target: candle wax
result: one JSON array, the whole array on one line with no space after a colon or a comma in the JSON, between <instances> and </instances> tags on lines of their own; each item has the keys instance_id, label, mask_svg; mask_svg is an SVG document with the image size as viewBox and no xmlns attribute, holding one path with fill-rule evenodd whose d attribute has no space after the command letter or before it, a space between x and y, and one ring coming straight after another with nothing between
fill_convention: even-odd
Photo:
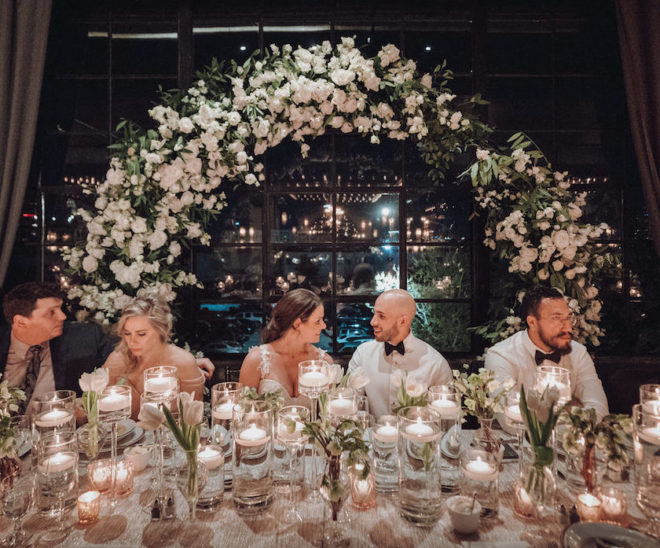
<instances>
[{"instance_id":1,"label":"candle wax","mask_svg":"<svg viewBox=\"0 0 660 548\"><path fill-rule=\"evenodd\" d=\"M100 399L98 403L98 407L99 411L107 412L118 411L128 408L130 408L130 401L129 397L123 394L119 393L112 393Z\"/></svg>"},{"instance_id":2,"label":"candle wax","mask_svg":"<svg viewBox=\"0 0 660 548\"><path fill-rule=\"evenodd\" d=\"M70 411L59 409L55 409L39 416L35 421L35 425L42 427L53 427L58 426L66 422L71 418L72 414Z\"/></svg>"},{"instance_id":3,"label":"candle wax","mask_svg":"<svg viewBox=\"0 0 660 548\"><path fill-rule=\"evenodd\" d=\"M198 453L198 457L199 461L203 463L209 471L218 468L224 464L224 458L222 453L216 449L210 446L206 446Z\"/></svg>"},{"instance_id":4,"label":"candle wax","mask_svg":"<svg viewBox=\"0 0 660 548\"><path fill-rule=\"evenodd\" d=\"M385 443L389 443L396 442L398 437L398 430L396 426L390 425L383 425L378 428L374 434L374 438Z\"/></svg>"},{"instance_id":5,"label":"candle wax","mask_svg":"<svg viewBox=\"0 0 660 548\"><path fill-rule=\"evenodd\" d=\"M321 387L329 384L328 376L319 371L310 371L301 375L299 380L299 384L310 387Z\"/></svg>"},{"instance_id":6,"label":"candle wax","mask_svg":"<svg viewBox=\"0 0 660 548\"><path fill-rule=\"evenodd\" d=\"M159 376L149 378L145 381L144 388L145 392L158 393L166 392L172 390L176 388L176 378L170 377Z\"/></svg>"},{"instance_id":7,"label":"candle wax","mask_svg":"<svg viewBox=\"0 0 660 548\"><path fill-rule=\"evenodd\" d=\"M231 420L233 415L233 406L234 406L233 402L226 402L216 406L213 410L213 417L219 420Z\"/></svg>"}]
</instances>

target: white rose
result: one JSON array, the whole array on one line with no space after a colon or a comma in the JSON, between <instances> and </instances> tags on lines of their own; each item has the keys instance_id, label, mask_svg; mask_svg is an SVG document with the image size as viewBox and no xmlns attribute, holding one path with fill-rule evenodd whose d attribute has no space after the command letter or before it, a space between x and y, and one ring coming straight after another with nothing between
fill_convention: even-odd
<instances>
[{"instance_id":1,"label":"white rose","mask_svg":"<svg viewBox=\"0 0 660 548\"><path fill-rule=\"evenodd\" d=\"M426 73L427 74L424 74L421 80L422 85L428 89L432 88L432 77L430 74Z\"/></svg>"},{"instance_id":2,"label":"white rose","mask_svg":"<svg viewBox=\"0 0 660 548\"><path fill-rule=\"evenodd\" d=\"M558 250L562 250L569 246L570 242L570 238L568 232L565 230L560 230L552 233L552 240L555 246Z\"/></svg>"},{"instance_id":3,"label":"white rose","mask_svg":"<svg viewBox=\"0 0 660 548\"><path fill-rule=\"evenodd\" d=\"M185 133L189 133L193 130L194 126L192 121L189 117L184 117L179 120L179 128L181 132Z\"/></svg>"},{"instance_id":4,"label":"white rose","mask_svg":"<svg viewBox=\"0 0 660 548\"><path fill-rule=\"evenodd\" d=\"M96 271L98 267L98 262L93 256L89 255L83 259L82 264L83 268L86 272L91 273Z\"/></svg>"},{"instance_id":5,"label":"white rose","mask_svg":"<svg viewBox=\"0 0 660 548\"><path fill-rule=\"evenodd\" d=\"M564 265L564 263L560 260L556 260L552 262L552 267L553 267L555 271L560 271L563 269Z\"/></svg>"},{"instance_id":6,"label":"white rose","mask_svg":"<svg viewBox=\"0 0 660 548\"><path fill-rule=\"evenodd\" d=\"M476 155L476 159L482 161L486 160L490 157L490 153L488 150L478 149L477 148Z\"/></svg>"}]
</instances>

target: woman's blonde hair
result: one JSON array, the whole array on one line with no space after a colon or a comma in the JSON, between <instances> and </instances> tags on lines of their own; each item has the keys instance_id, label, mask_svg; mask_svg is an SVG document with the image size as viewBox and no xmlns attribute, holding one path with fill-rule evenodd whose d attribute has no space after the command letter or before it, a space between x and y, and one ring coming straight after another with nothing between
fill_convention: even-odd
<instances>
[{"instance_id":1,"label":"woman's blonde hair","mask_svg":"<svg viewBox=\"0 0 660 548\"><path fill-rule=\"evenodd\" d=\"M136 317L147 317L151 324L158 334L162 342L169 342L173 323L173 316L167 302L161 297L156 294L144 294L133 299L123 310L117 326L117 332L121 339L117 349L126 359L128 364L128 372L134 370L138 363L137 357L132 354L125 341L123 334L126 321L131 318Z\"/></svg>"}]
</instances>

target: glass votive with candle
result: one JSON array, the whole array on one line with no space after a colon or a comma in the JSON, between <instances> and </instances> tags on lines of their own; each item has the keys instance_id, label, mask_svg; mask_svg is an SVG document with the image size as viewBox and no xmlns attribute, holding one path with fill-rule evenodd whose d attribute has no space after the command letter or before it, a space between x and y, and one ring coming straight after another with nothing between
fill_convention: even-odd
<instances>
[{"instance_id":1,"label":"glass votive with candle","mask_svg":"<svg viewBox=\"0 0 660 548\"><path fill-rule=\"evenodd\" d=\"M372 435L373 459L373 469L375 480L375 488L378 493L390 493L397 492L399 488L398 431L398 417L391 415L384 415L379 418L373 428Z\"/></svg>"},{"instance_id":2,"label":"glass votive with candle","mask_svg":"<svg viewBox=\"0 0 660 548\"><path fill-rule=\"evenodd\" d=\"M375 478L372 470L364 478L364 465L358 462L351 470L350 478L351 484L351 496L352 506L360 510L365 510L373 508L376 506Z\"/></svg>"},{"instance_id":3,"label":"glass votive with candle","mask_svg":"<svg viewBox=\"0 0 660 548\"><path fill-rule=\"evenodd\" d=\"M173 366L159 366L150 368L144 370L144 393L151 396L160 397L164 400L175 398L179 390L179 383L177 375L177 368Z\"/></svg>"},{"instance_id":4,"label":"glass votive with candle","mask_svg":"<svg viewBox=\"0 0 660 548\"><path fill-rule=\"evenodd\" d=\"M87 491L79 496L77 500L77 506L79 521L80 525L87 525L95 522L98 518L100 510L100 501L101 497L99 491Z\"/></svg>"},{"instance_id":5,"label":"glass votive with candle","mask_svg":"<svg viewBox=\"0 0 660 548\"><path fill-rule=\"evenodd\" d=\"M536 368L536 375L535 390L542 394L546 388L557 388L559 395L557 403L558 408L569 402L572 397L572 392L570 376L570 371L562 367L543 365Z\"/></svg>"},{"instance_id":6,"label":"glass votive with candle","mask_svg":"<svg viewBox=\"0 0 660 548\"><path fill-rule=\"evenodd\" d=\"M137 445L135 446L124 448L124 459L132 463L133 467L134 473L138 473L145 469L148 466L151 459L151 449L143 445Z\"/></svg>"},{"instance_id":7,"label":"glass votive with candle","mask_svg":"<svg viewBox=\"0 0 660 548\"><path fill-rule=\"evenodd\" d=\"M76 395L74 391L68 390L48 391L31 399L32 413L32 422L36 433L40 435L56 431L65 430L75 430L76 422L75 424L74 408Z\"/></svg>"},{"instance_id":8,"label":"glass votive with candle","mask_svg":"<svg viewBox=\"0 0 660 548\"><path fill-rule=\"evenodd\" d=\"M459 474L458 461L461 445L461 397L457 389L449 385L435 385L428 389L429 404L440 416L439 422L442 433L440 458L442 473L442 487L444 493L455 493L458 489Z\"/></svg>"},{"instance_id":9,"label":"glass votive with candle","mask_svg":"<svg viewBox=\"0 0 660 548\"><path fill-rule=\"evenodd\" d=\"M577 498L576 508L581 521L599 521L601 514L601 502L599 498L592 494L588 493L581 493Z\"/></svg>"},{"instance_id":10,"label":"glass votive with candle","mask_svg":"<svg viewBox=\"0 0 660 548\"><path fill-rule=\"evenodd\" d=\"M129 495L133 491L134 481L134 472L133 463L127 460L123 460L116 463L114 492L117 497Z\"/></svg>"},{"instance_id":11,"label":"glass votive with candle","mask_svg":"<svg viewBox=\"0 0 660 548\"><path fill-rule=\"evenodd\" d=\"M107 459L99 459L89 463L87 471L88 471L88 478L91 485L95 490L101 493L105 493L109 492L112 486L112 464L111 460L106 458Z\"/></svg>"},{"instance_id":12,"label":"glass votive with candle","mask_svg":"<svg viewBox=\"0 0 660 548\"><path fill-rule=\"evenodd\" d=\"M224 478L224 450L219 446L210 444L201 446L198 452L198 461L204 464L208 473L207 479L199 496L197 504L197 508L204 510L211 510L217 508L221 503L223 499L225 487Z\"/></svg>"},{"instance_id":13,"label":"glass votive with candle","mask_svg":"<svg viewBox=\"0 0 660 548\"><path fill-rule=\"evenodd\" d=\"M497 515L499 507L498 474L498 464L496 455L483 449L469 448L463 454L460 459L461 475L459 484L462 495L471 496L475 494L482 507L482 516L485 517Z\"/></svg>"},{"instance_id":14,"label":"glass votive with candle","mask_svg":"<svg viewBox=\"0 0 660 548\"><path fill-rule=\"evenodd\" d=\"M635 497L637 506L649 521L651 525L650 531L653 536L660 537L660 498L658 494L660 490L660 416L644 410L642 404L635 404L632 409L634 461Z\"/></svg>"},{"instance_id":15,"label":"glass votive with candle","mask_svg":"<svg viewBox=\"0 0 660 548\"><path fill-rule=\"evenodd\" d=\"M654 415L660 416L660 384L642 384L639 389L639 401L644 412Z\"/></svg>"},{"instance_id":16,"label":"glass votive with candle","mask_svg":"<svg viewBox=\"0 0 660 548\"><path fill-rule=\"evenodd\" d=\"M596 494L601 502L601 519L607 521L622 525L626 525L627 513L627 501L626 494L622 491L613 487L602 487L597 490Z\"/></svg>"},{"instance_id":17,"label":"glass votive with candle","mask_svg":"<svg viewBox=\"0 0 660 548\"><path fill-rule=\"evenodd\" d=\"M399 505L402 516L412 522L424 526L437 522L440 516L442 503L441 490L441 470L438 456L440 439L442 432L439 425L439 416L431 407L418 407L414 406L401 409L398 414L398 451L400 463L399 479Z\"/></svg>"},{"instance_id":18,"label":"glass votive with candle","mask_svg":"<svg viewBox=\"0 0 660 548\"><path fill-rule=\"evenodd\" d=\"M74 507L76 503L78 484L78 453L77 438L74 431L64 430L42 435L37 445L37 489L36 496L37 508L43 513L60 513L60 509L68 510Z\"/></svg>"},{"instance_id":19,"label":"glass votive with candle","mask_svg":"<svg viewBox=\"0 0 660 548\"><path fill-rule=\"evenodd\" d=\"M357 394L352 388L334 388L327 393L327 402L326 409L329 420L336 424L345 419L354 418L357 411Z\"/></svg>"},{"instance_id":20,"label":"glass votive with candle","mask_svg":"<svg viewBox=\"0 0 660 548\"><path fill-rule=\"evenodd\" d=\"M232 490L233 502L239 513L252 514L261 512L270 506L273 500L272 487L271 462L273 423L273 413L271 403L263 401L244 401L235 405L233 411L233 421Z\"/></svg>"},{"instance_id":21,"label":"glass votive with candle","mask_svg":"<svg viewBox=\"0 0 660 548\"><path fill-rule=\"evenodd\" d=\"M232 484L232 425L233 407L237 403L244 388L243 383L231 382L225 382L214 385L211 390L211 431L210 440L213 444L222 447L224 458L224 479L226 488L230 488Z\"/></svg>"}]
</instances>

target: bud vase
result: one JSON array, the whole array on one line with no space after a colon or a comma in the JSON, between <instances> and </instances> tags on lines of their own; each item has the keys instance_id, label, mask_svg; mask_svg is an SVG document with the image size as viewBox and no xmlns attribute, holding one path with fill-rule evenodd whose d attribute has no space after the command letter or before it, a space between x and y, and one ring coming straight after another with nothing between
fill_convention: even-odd
<instances>
[{"instance_id":1,"label":"bud vase","mask_svg":"<svg viewBox=\"0 0 660 548\"><path fill-rule=\"evenodd\" d=\"M206 482L207 474L206 468L203 463L199 462L198 457L197 449L192 450L184 450L185 460L179 470L177 478L177 484L189 507L189 520L194 521L196 517L196 510L199 494L203 489Z\"/></svg>"},{"instance_id":2,"label":"bud vase","mask_svg":"<svg viewBox=\"0 0 660 548\"><path fill-rule=\"evenodd\" d=\"M473 439L473 447L483 450L496 456L497 462L500 463L502 459L503 446L502 445L499 436L493 429L493 418L483 418L479 417L480 428L476 430Z\"/></svg>"},{"instance_id":3,"label":"bud vase","mask_svg":"<svg viewBox=\"0 0 660 548\"><path fill-rule=\"evenodd\" d=\"M541 446L529 448L526 452L526 456L520 477L514 484L514 511L520 516L530 518L540 518L545 510L553 505L556 483L552 467L554 459L554 452L551 447Z\"/></svg>"},{"instance_id":4,"label":"bud vase","mask_svg":"<svg viewBox=\"0 0 660 548\"><path fill-rule=\"evenodd\" d=\"M331 520L326 520L324 528L324 543L331 546L341 544L344 540L344 529L339 520L339 515L345 501L348 496L349 486L349 482L342 465L342 459L341 455L331 455L326 458L325 469L320 490L321 495L328 503L331 516Z\"/></svg>"}]
</instances>

